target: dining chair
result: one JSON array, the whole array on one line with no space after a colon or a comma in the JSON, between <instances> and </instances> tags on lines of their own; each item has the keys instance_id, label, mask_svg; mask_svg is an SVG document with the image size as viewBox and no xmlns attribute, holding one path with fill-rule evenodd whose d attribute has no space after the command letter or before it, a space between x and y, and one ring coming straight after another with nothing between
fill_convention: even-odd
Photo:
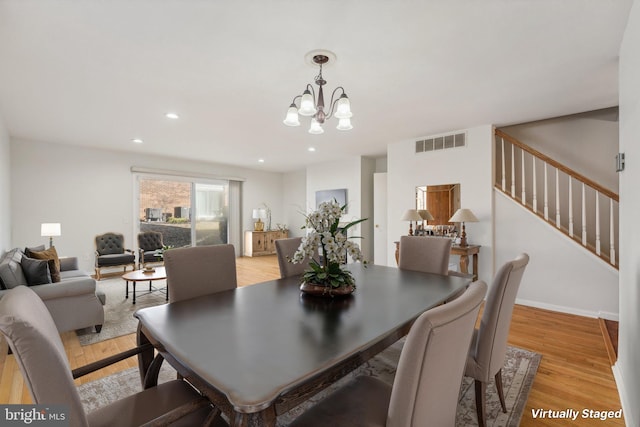
<instances>
[{"instance_id":1,"label":"dining chair","mask_svg":"<svg viewBox=\"0 0 640 427\"><path fill-rule=\"evenodd\" d=\"M164 252L164 261L168 287L170 303L236 288L237 284L235 253L233 245L223 244L224 245L201 246L173 249L168 250Z\"/></svg>"},{"instance_id":2,"label":"dining chair","mask_svg":"<svg viewBox=\"0 0 640 427\"><path fill-rule=\"evenodd\" d=\"M400 269L447 275L449 271L449 263L452 240L445 237L417 236L401 236L400 241L398 266Z\"/></svg>"},{"instance_id":3,"label":"dining chair","mask_svg":"<svg viewBox=\"0 0 640 427\"><path fill-rule=\"evenodd\" d=\"M302 241L302 237L296 237L292 238L280 239L275 240L275 246L281 278L303 275L304 271L309 265L309 259L305 259L303 262L295 264L289 261L294 255Z\"/></svg>"},{"instance_id":4,"label":"dining chair","mask_svg":"<svg viewBox=\"0 0 640 427\"><path fill-rule=\"evenodd\" d=\"M503 391L501 370L505 359L509 331L515 300L522 277L530 257L524 253L503 265L497 273L489 290L479 326L474 332L466 364L465 375L475 380L475 391L478 422L480 427L486 426L485 400L487 384L493 376L503 412L507 412Z\"/></svg>"},{"instance_id":5,"label":"dining chair","mask_svg":"<svg viewBox=\"0 0 640 427\"><path fill-rule=\"evenodd\" d=\"M357 427L392 426L415 427L429 425L446 427L455 425L458 397L463 376L466 357L480 306L488 286L480 280L471 284L461 296L450 303L433 308L420 315L410 329L401 353L393 385L389 385L376 378L365 376L358 377L305 412L292 423L290 427L351 426Z\"/></svg>"},{"instance_id":6,"label":"dining chair","mask_svg":"<svg viewBox=\"0 0 640 427\"><path fill-rule=\"evenodd\" d=\"M72 371L61 340L52 318L42 300L27 286L19 286L6 292L0 302L0 332L5 336L23 376L34 403L42 405L64 404L70 427L140 426L150 422L160 425L189 426L197 425L220 426L226 425L215 408L188 383L180 380L170 381L112 403L88 414L84 410L74 379L138 354L144 348L138 347Z\"/></svg>"}]
</instances>

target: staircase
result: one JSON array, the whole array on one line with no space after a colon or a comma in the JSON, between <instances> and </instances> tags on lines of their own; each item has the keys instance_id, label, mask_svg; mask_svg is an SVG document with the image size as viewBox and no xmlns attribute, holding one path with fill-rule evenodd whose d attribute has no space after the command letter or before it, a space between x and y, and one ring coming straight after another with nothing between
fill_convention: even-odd
<instances>
[{"instance_id":1,"label":"staircase","mask_svg":"<svg viewBox=\"0 0 640 427\"><path fill-rule=\"evenodd\" d=\"M497 168L496 166L494 187L529 210L599 258L618 269L618 256L616 250L618 246L618 212L619 196L575 171L528 146L500 130L496 129L495 134Z\"/></svg>"}]
</instances>

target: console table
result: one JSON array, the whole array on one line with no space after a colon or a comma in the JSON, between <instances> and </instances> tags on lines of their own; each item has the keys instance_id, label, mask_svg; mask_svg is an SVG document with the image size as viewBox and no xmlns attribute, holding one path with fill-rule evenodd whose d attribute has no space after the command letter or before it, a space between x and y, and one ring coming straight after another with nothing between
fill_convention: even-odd
<instances>
[{"instance_id":1,"label":"console table","mask_svg":"<svg viewBox=\"0 0 640 427\"><path fill-rule=\"evenodd\" d=\"M480 245L468 245L464 247L457 245L451 245L451 255L456 255L460 256L459 266L462 273L469 274L469 256L472 255L473 280L478 280L478 260ZM399 241L395 241L395 255L396 263L398 263L399 257Z\"/></svg>"},{"instance_id":2,"label":"console table","mask_svg":"<svg viewBox=\"0 0 640 427\"><path fill-rule=\"evenodd\" d=\"M244 256L251 257L265 255L271 255L276 253L275 248L275 240L278 239L288 238L288 230L271 230L269 231L245 231L244 248Z\"/></svg>"}]
</instances>

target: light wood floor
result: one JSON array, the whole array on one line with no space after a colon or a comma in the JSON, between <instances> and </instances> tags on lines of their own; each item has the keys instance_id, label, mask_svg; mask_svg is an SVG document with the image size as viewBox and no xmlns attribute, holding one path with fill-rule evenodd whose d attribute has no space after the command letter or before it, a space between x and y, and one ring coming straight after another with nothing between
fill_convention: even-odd
<instances>
[{"instance_id":1,"label":"light wood floor","mask_svg":"<svg viewBox=\"0 0 640 427\"><path fill-rule=\"evenodd\" d=\"M509 344L541 353L542 360L532 388L520 426L561 426L565 425L596 426L624 426L624 420L609 420L605 421L582 419L577 423L562 420L546 419L532 419L532 409L563 410L569 408L580 411L585 408L597 410L619 410L621 405L598 321L594 319L542 310L524 306L515 306L510 333ZM134 334L109 340L86 346L80 346L74 332L63 334L63 340L72 368L83 365L134 346L135 342ZM7 352L0 348L0 403L30 403L31 400L13 356L5 356ZM262 257L237 259L238 283L243 286L280 277L275 256ZM77 383L86 382L138 365L135 357L80 379Z\"/></svg>"}]
</instances>

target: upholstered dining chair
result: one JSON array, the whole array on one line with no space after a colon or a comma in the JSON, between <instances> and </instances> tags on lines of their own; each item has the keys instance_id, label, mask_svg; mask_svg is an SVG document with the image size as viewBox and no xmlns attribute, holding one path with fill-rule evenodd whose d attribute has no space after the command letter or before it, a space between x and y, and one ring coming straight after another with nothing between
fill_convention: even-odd
<instances>
[{"instance_id":1,"label":"upholstered dining chair","mask_svg":"<svg viewBox=\"0 0 640 427\"><path fill-rule=\"evenodd\" d=\"M202 425L217 426L226 426L217 409L186 382L179 380L170 381L115 402L90 413L85 413L74 379L139 353L138 348L127 351L85 367L76 369L72 372L61 340L52 318L42 300L27 286L19 286L8 291L0 301L0 331L5 336L17 362L35 404L61 404L66 406L69 425L76 427L139 426L151 422L161 425L186 426Z\"/></svg>"},{"instance_id":2,"label":"upholstered dining chair","mask_svg":"<svg viewBox=\"0 0 640 427\"><path fill-rule=\"evenodd\" d=\"M443 237L411 236L401 236L400 242L398 266L401 269L447 275L449 270L449 263L452 240L448 238Z\"/></svg>"},{"instance_id":3,"label":"upholstered dining chair","mask_svg":"<svg viewBox=\"0 0 640 427\"><path fill-rule=\"evenodd\" d=\"M486 426L485 400L486 388L488 383L493 376L503 412L507 412L503 391L501 371L505 359L508 335L515 301L522 277L530 257L524 252L513 260L503 265L497 273L488 292L479 327L474 332L466 365L465 374L475 380L476 407L479 427Z\"/></svg>"},{"instance_id":4,"label":"upholstered dining chair","mask_svg":"<svg viewBox=\"0 0 640 427\"><path fill-rule=\"evenodd\" d=\"M162 233L153 231L147 231L145 232L140 232L137 237L138 241L138 263L141 268L145 268L147 264L156 263L162 263L164 259L158 256L158 250L163 250L163 237Z\"/></svg>"},{"instance_id":5,"label":"upholstered dining chair","mask_svg":"<svg viewBox=\"0 0 640 427\"><path fill-rule=\"evenodd\" d=\"M109 232L95 237L95 269L97 281L101 279L101 268L123 266L125 273L127 266L131 266L135 271L135 255L132 250L125 248L124 240L124 236L119 233Z\"/></svg>"},{"instance_id":6,"label":"upholstered dining chair","mask_svg":"<svg viewBox=\"0 0 640 427\"><path fill-rule=\"evenodd\" d=\"M293 257L293 256L302 242L302 237L295 237L293 238L279 239L275 240L275 246L281 278L302 275L304 271L309 265L309 258L300 263L295 264L288 261Z\"/></svg>"},{"instance_id":7,"label":"upholstered dining chair","mask_svg":"<svg viewBox=\"0 0 640 427\"><path fill-rule=\"evenodd\" d=\"M414 427L429 425L443 427L454 426L459 393L464 371L465 359L481 303L488 287L480 280L471 284L461 296L450 303L431 309L420 315L411 328L401 353L394 381L392 386L372 377L360 376L312 407L293 422L290 427L350 426L355 427L393 426Z\"/></svg>"},{"instance_id":8,"label":"upholstered dining chair","mask_svg":"<svg viewBox=\"0 0 640 427\"><path fill-rule=\"evenodd\" d=\"M224 244L222 245L202 246L172 249L164 252L164 260L166 272L170 303L192 298L217 292L237 288L235 253L233 245Z\"/></svg>"}]
</instances>

